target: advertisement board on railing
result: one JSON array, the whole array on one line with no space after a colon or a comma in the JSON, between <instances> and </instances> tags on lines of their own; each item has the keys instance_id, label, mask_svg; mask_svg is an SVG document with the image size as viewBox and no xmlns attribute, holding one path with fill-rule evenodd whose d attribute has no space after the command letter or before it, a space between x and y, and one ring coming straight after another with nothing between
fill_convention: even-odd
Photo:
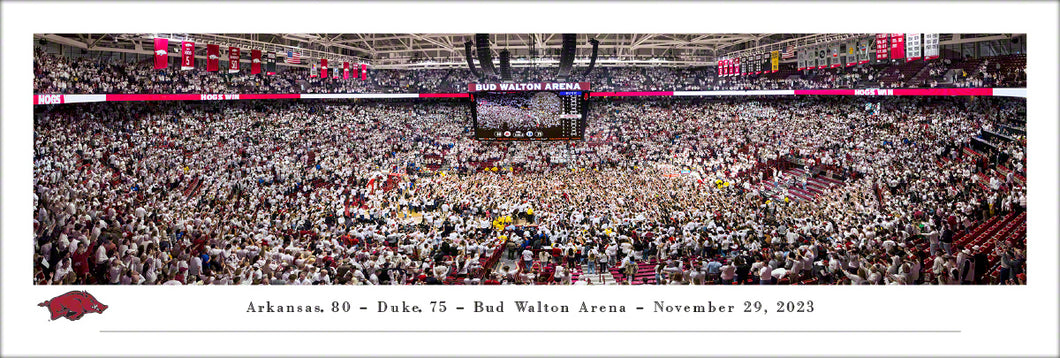
<instances>
[{"instance_id":1,"label":"advertisement board on railing","mask_svg":"<svg viewBox=\"0 0 1060 358\"><path fill-rule=\"evenodd\" d=\"M359 94L38 94L34 95L34 105L48 105L78 103L126 101L201 101L234 100L287 99L372 99L403 98L468 98L468 93L363 93ZM817 95L840 96L985 96L1026 97L1027 93L1025 88L924 88L922 89L835 89L801 90L717 91L661 91L639 92L591 92L591 97L626 97L739 96L782 96Z\"/></svg>"}]
</instances>

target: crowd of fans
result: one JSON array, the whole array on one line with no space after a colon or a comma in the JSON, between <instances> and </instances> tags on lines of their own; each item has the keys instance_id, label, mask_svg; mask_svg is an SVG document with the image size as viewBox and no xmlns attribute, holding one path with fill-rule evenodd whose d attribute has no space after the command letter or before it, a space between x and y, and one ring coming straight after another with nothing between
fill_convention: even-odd
<instances>
[{"instance_id":1,"label":"crowd of fans","mask_svg":"<svg viewBox=\"0 0 1060 358\"><path fill-rule=\"evenodd\" d=\"M561 103L558 95L550 92L528 92L526 93L500 94L481 94L476 102L477 122L478 126L489 129L530 128L555 127L560 125Z\"/></svg>"},{"instance_id":2,"label":"crowd of fans","mask_svg":"<svg viewBox=\"0 0 1060 358\"><path fill-rule=\"evenodd\" d=\"M467 83L478 81L467 68L420 70L394 70L369 68L365 81L358 78L346 79L310 77L310 69L281 66L276 75L251 75L248 70L233 74L206 71L204 61L198 61L194 70L183 71L175 62L165 70L154 70L151 61L128 62L102 57L68 57L49 54L38 47L34 57L35 70L34 93L90 94L113 93L439 93L459 93L467 91ZM569 81L590 81L593 91L658 91L745 90L936 87L945 85L959 87L980 86L1017 87L1026 85L1025 66L1006 66L986 60L974 71L950 79L942 75L959 66L946 58L926 61L932 75L929 80L923 81L904 78L883 84L878 79L890 66L874 65L801 71L797 72L787 64L782 64L780 73L730 77L717 77L714 67L597 67L586 77L577 70ZM555 80L555 68L513 68L513 81L532 82Z\"/></svg>"},{"instance_id":3,"label":"crowd of fans","mask_svg":"<svg viewBox=\"0 0 1060 358\"><path fill-rule=\"evenodd\" d=\"M472 139L469 103L456 100L334 102L276 101L261 102L72 104L36 108L34 140L34 275L38 284L582 284L598 280L608 267L655 263L658 284L815 282L825 284L965 284L990 282L988 255L997 257L1002 271L995 283L1022 283L1026 240L1006 238L989 247L958 247L953 239L989 218L1026 211L1025 139L1018 134L994 139L998 155L972 155L966 147L981 132L1025 127L1023 99L991 98L891 98L872 101L860 98L801 98L593 100L584 142L483 142ZM793 200L764 190L763 181L780 181L778 165L795 162L843 181L813 200ZM518 264L495 264L501 251L522 254Z\"/></svg>"}]
</instances>

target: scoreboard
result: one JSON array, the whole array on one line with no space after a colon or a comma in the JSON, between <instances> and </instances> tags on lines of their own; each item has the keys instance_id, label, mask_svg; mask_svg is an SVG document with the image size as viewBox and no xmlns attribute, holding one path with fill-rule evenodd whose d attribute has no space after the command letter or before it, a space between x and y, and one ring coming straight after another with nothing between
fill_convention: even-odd
<instances>
[{"instance_id":1,"label":"scoreboard","mask_svg":"<svg viewBox=\"0 0 1060 358\"><path fill-rule=\"evenodd\" d=\"M590 94L588 81L577 83L522 83L470 84L469 88L475 137L480 140L507 141L562 140L582 140L584 136Z\"/></svg>"}]
</instances>

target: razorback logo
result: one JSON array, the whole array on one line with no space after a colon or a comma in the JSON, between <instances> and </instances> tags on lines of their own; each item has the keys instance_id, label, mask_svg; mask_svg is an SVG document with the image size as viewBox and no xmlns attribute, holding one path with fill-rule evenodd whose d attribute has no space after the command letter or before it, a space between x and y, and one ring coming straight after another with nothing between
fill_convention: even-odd
<instances>
[{"instance_id":1,"label":"razorback logo","mask_svg":"<svg viewBox=\"0 0 1060 358\"><path fill-rule=\"evenodd\" d=\"M163 49L160 49L155 51L155 54L159 56L164 56L168 54L168 52L167 51Z\"/></svg>"},{"instance_id":2,"label":"razorback logo","mask_svg":"<svg viewBox=\"0 0 1060 358\"><path fill-rule=\"evenodd\" d=\"M210 55L209 54L208 59L215 60L219 59L219 56L215 55Z\"/></svg>"},{"instance_id":3,"label":"razorback logo","mask_svg":"<svg viewBox=\"0 0 1060 358\"><path fill-rule=\"evenodd\" d=\"M51 320L55 320L61 317L65 317L71 321L75 321L79 319L86 313L102 313L109 307L101 303L90 294L85 291L71 291L38 304L39 307L47 307L51 313Z\"/></svg>"},{"instance_id":4,"label":"razorback logo","mask_svg":"<svg viewBox=\"0 0 1060 358\"><path fill-rule=\"evenodd\" d=\"M261 62L260 59L259 59L256 58L251 61L254 63L259 63Z\"/></svg>"}]
</instances>

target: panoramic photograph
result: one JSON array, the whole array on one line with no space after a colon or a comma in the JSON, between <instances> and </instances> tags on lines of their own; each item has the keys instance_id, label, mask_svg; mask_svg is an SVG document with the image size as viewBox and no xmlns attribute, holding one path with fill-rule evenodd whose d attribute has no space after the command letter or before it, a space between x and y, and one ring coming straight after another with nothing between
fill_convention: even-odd
<instances>
[{"instance_id":1,"label":"panoramic photograph","mask_svg":"<svg viewBox=\"0 0 1060 358\"><path fill-rule=\"evenodd\" d=\"M372 33L38 33L33 35L33 283L42 285L1025 285L1027 261L1027 36L1023 34L909 33L582 33L394 34Z\"/></svg>"}]
</instances>

